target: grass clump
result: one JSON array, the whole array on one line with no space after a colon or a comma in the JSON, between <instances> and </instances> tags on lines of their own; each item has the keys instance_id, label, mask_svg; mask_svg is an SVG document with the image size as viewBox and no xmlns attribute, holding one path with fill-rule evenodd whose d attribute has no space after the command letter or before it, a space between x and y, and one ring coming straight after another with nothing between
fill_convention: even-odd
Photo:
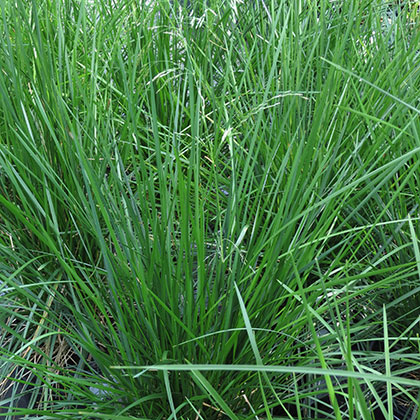
<instances>
[{"instance_id":1,"label":"grass clump","mask_svg":"<svg viewBox=\"0 0 420 420\"><path fill-rule=\"evenodd\" d=\"M2 0L1 4L0 76L0 371L4 416L22 413L28 418L127 419L275 419L372 419L417 418L419 397L419 329L420 279L419 226L420 80L417 2L353 1L200 1L196 2L79 0L45 1Z\"/></svg>"}]
</instances>

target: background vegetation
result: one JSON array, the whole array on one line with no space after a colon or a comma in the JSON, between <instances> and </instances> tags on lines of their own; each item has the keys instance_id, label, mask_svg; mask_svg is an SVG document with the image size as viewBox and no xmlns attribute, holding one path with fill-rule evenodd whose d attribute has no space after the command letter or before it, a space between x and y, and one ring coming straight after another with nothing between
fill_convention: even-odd
<instances>
[{"instance_id":1,"label":"background vegetation","mask_svg":"<svg viewBox=\"0 0 420 420\"><path fill-rule=\"evenodd\" d=\"M20 413L34 419L383 419L419 419L420 345L419 157L420 153L420 39L418 2L296 0L179 2L124 0L1 0L0 75L0 374L4 418Z\"/></svg>"}]
</instances>

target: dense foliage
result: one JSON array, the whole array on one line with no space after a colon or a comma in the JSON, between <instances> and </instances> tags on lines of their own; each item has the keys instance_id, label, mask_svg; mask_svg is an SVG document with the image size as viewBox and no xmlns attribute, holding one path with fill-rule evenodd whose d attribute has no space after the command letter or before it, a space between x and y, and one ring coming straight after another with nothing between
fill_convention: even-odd
<instances>
[{"instance_id":1,"label":"dense foliage","mask_svg":"<svg viewBox=\"0 0 420 420\"><path fill-rule=\"evenodd\" d=\"M420 19L418 2L295 0L196 0L191 2L124 0L0 0L0 390L4 413L21 413L37 419L316 419L413 419L418 417L420 378L420 253L419 249L420 161Z\"/></svg>"}]
</instances>

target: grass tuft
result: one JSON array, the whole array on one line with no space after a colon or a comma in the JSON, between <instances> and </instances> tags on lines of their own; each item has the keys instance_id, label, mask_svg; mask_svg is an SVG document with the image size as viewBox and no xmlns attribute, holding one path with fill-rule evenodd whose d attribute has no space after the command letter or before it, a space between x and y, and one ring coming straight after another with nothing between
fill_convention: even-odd
<instances>
[{"instance_id":1,"label":"grass tuft","mask_svg":"<svg viewBox=\"0 0 420 420\"><path fill-rule=\"evenodd\" d=\"M419 412L420 262L419 246L420 60L419 4L415 1L351 0L345 2L297 0L287 1L76 0L48 1L0 0L0 418L20 415L40 419L350 419L416 418Z\"/></svg>"}]
</instances>

